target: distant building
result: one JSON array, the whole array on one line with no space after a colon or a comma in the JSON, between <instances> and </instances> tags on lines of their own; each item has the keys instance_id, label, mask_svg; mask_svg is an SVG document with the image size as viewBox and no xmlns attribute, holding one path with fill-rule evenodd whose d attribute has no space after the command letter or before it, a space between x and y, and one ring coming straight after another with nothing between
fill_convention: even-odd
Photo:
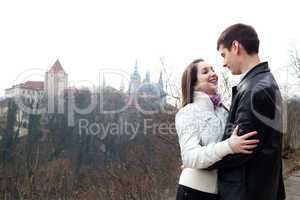
<instances>
[{"instance_id":1,"label":"distant building","mask_svg":"<svg viewBox=\"0 0 300 200\"><path fill-rule=\"evenodd\" d=\"M44 82L38 81L26 81L26 82L12 86L12 87L5 90L5 96L8 98L18 97L23 96L27 98L38 98L44 94Z\"/></svg>"},{"instance_id":2,"label":"distant building","mask_svg":"<svg viewBox=\"0 0 300 200\"><path fill-rule=\"evenodd\" d=\"M67 88L68 76L60 64L58 59L54 64L45 74L44 81L28 81L14 85L12 87L5 90L5 98L22 98L23 103L29 103L32 109L35 109L40 101L46 94L48 101L48 110L55 112L55 108L57 104L56 102L63 102L59 101L59 97L63 97L63 95ZM17 122L21 123L24 128L27 128L29 117L28 113L24 112L24 110L20 109L17 114L19 119L22 120ZM7 104L0 109L0 114L4 114L7 110ZM27 130L21 130L20 135L27 135Z\"/></svg>"},{"instance_id":3,"label":"distant building","mask_svg":"<svg viewBox=\"0 0 300 200\"><path fill-rule=\"evenodd\" d=\"M44 90L47 97L48 103L48 107L47 109L49 113L54 113L58 112L61 113L64 111L64 93L65 91L68 87L68 75L64 70L62 66L59 61L58 59L51 68L46 72L45 77L45 85Z\"/></svg>"},{"instance_id":4,"label":"distant building","mask_svg":"<svg viewBox=\"0 0 300 200\"><path fill-rule=\"evenodd\" d=\"M49 98L49 96L58 96L62 95L65 89L67 89L68 85L68 75L64 70L59 61L58 59L45 75L45 85L44 90Z\"/></svg>"},{"instance_id":5,"label":"distant building","mask_svg":"<svg viewBox=\"0 0 300 200\"><path fill-rule=\"evenodd\" d=\"M134 70L130 77L130 79L128 91L129 99L132 105L134 102L135 97L139 97L151 99L156 99L158 100L160 104L166 104L166 93L164 90L163 78L162 77L162 73L161 71L159 79L157 83L153 82L152 83L150 77L150 73L148 70L142 83L141 81L141 77L138 71L138 65L136 61L134 68Z\"/></svg>"},{"instance_id":6,"label":"distant building","mask_svg":"<svg viewBox=\"0 0 300 200\"><path fill-rule=\"evenodd\" d=\"M68 80L68 76L67 74L62 67L58 59L51 68L46 72L45 77L45 82L39 81L27 81L23 83L20 83L11 87L12 88L5 89L5 97L8 98L20 97L21 96L27 99L38 99L42 97L46 93L48 97L61 95L63 92L67 87Z\"/></svg>"},{"instance_id":7,"label":"distant building","mask_svg":"<svg viewBox=\"0 0 300 200\"><path fill-rule=\"evenodd\" d=\"M138 71L138 65L137 60L134 67L134 72L132 73L130 77L130 81L128 91L129 96L134 96L136 93L141 83L141 77Z\"/></svg>"}]
</instances>

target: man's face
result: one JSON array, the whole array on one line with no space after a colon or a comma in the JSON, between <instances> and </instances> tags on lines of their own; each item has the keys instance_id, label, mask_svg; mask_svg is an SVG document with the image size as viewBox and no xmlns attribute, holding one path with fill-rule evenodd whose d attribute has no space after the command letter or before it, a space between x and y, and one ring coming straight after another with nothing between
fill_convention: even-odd
<instances>
[{"instance_id":1,"label":"man's face","mask_svg":"<svg viewBox=\"0 0 300 200\"><path fill-rule=\"evenodd\" d=\"M222 45L221 44L218 50L223 58L223 67L225 67L229 69L233 75L237 75L242 73L240 69L240 64L238 54L238 47L234 45L233 44L231 49L232 50L230 50Z\"/></svg>"}]
</instances>

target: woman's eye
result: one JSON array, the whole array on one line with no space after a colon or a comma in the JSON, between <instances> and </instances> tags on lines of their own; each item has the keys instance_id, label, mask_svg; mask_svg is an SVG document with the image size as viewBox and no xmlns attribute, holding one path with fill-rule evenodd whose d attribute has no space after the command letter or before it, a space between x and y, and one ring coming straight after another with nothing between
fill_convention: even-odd
<instances>
[{"instance_id":1,"label":"woman's eye","mask_svg":"<svg viewBox=\"0 0 300 200\"><path fill-rule=\"evenodd\" d=\"M204 70L203 69L202 74L207 74L208 72L208 70Z\"/></svg>"}]
</instances>

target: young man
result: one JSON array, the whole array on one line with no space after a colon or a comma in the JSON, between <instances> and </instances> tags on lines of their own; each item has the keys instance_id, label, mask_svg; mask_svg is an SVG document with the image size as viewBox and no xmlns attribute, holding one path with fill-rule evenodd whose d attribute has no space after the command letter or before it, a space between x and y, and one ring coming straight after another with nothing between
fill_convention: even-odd
<instances>
[{"instance_id":1,"label":"young man","mask_svg":"<svg viewBox=\"0 0 300 200\"><path fill-rule=\"evenodd\" d=\"M229 69L235 75L241 74L242 76L240 83L232 89L232 102L223 140L229 138L233 128L239 124L239 136L254 130L258 132L257 137L260 141L253 154L235 154L229 155L209 168L218 168L218 190L221 200L280 200L285 199L285 191L282 176L282 163L281 156L282 134L282 100L278 86L268 66L268 62L261 62L258 55L259 47L259 40L256 32L253 27L243 24L236 24L227 28L220 36L217 43L217 48L224 60L222 65Z\"/></svg>"}]
</instances>

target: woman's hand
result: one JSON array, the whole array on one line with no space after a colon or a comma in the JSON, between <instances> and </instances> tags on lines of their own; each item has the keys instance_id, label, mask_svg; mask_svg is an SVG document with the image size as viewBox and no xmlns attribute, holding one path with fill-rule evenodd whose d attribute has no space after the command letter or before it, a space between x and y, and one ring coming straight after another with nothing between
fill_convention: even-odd
<instances>
[{"instance_id":1,"label":"woman's hand","mask_svg":"<svg viewBox=\"0 0 300 200\"><path fill-rule=\"evenodd\" d=\"M237 134L239 127L237 126L234 130L230 138L229 139L229 144L232 149L234 153L238 153L249 154L253 153L253 149L257 147L257 145L259 142L259 140L255 139L247 139L257 134L257 132L255 131L251 132L241 136L238 136Z\"/></svg>"}]
</instances>

